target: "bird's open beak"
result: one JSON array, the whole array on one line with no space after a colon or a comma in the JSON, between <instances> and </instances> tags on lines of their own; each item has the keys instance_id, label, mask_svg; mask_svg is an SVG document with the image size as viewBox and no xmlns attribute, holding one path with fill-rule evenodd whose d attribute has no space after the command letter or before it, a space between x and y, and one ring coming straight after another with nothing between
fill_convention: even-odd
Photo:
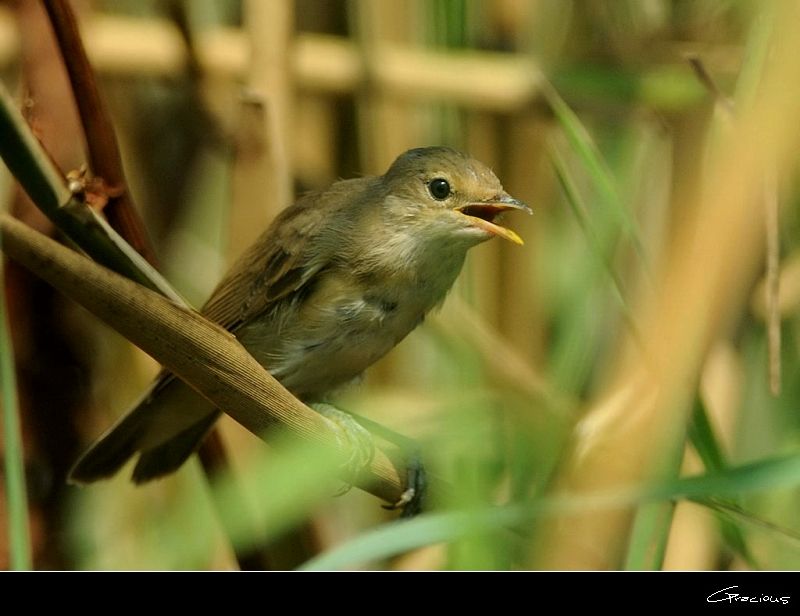
<instances>
[{"instance_id":1,"label":"bird's open beak","mask_svg":"<svg viewBox=\"0 0 800 616\"><path fill-rule=\"evenodd\" d=\"M502 237L520 245L525 242L513 231L494 223L494 219L504 212L511 210L522 210L532 215L532 210L524 203L505 193L496 199L471 203L457 208L456 211L469 218L472 224L493 234Z\"/></svg>"}]
</instances>

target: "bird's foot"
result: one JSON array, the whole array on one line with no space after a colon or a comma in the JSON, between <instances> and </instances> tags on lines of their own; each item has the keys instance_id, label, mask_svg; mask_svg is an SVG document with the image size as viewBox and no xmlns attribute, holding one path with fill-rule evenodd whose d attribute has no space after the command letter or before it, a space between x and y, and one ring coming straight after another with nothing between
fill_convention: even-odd
<instances>
[{"instance_id":1,"label":"bird's foot","mask_svg":"<svg viewBox=\"0 0 800 616\"><path fill-rule=\"evenodd\" d=\"M384 505L384 509L393 510L401 509L401 518L413 517L422 511L423 503L427 490L427 477L419 449L415 446L407 451L406 458L406 488L398 501L391 505Z\"/></svg>"},{"instance_id":2,"label":"bird's foot","mask_svg":"<svg viewBox=\"0 0 800 616\"><path fill-rule=\"evenodd\" d=\"M315 403L310 406L331 422L335 428L337 437L342 446L347 448L351 452L349 457L343 465L343 469L348 479L344 487L338 492L337 496L345 494L352 488L352 484L356 479L371 463L374 456L376 447L372 433L350 414L326 403Z\"/></svg>"},{"instance_id":3,"label":"bird's foot","mask_svg":"<svg viewBox=\"0 0 800 616\"><path fill-rule=\"evenodd\" d=\"M415 440L392 430L379 423L358 414L352 413L351 417L372 433L399 448L404 458L406 476L405 489L398 501L393 504L383 506L389 510L402 509L401 517L413 517L422 511L424 502L427 492L427 477L419 445Z\"/></svg>"},{"instance_id":4,"label":"bird's foot","mask_svg":"<svg viewBox=\"0 0 800 616\"><path fill-rule=\"evenodd\" d=\"M344 465L346 474L354 480L372 461L375 451L375 435L397 446L404 453L406 474L405 489L398 501L393 504L383 506L389 510L401 509L401 517L413 517L422 511L423 503L427 490L427 475L423 465L419 447L414 440L395 432L372 420L357 414L346 412L326 403L315 403L310 406L332 422L343 445L349 445L352 451L350 458ZM352 488L352 482L348 482L337 495L346 493Z\"/></svg>"}]
</instances>

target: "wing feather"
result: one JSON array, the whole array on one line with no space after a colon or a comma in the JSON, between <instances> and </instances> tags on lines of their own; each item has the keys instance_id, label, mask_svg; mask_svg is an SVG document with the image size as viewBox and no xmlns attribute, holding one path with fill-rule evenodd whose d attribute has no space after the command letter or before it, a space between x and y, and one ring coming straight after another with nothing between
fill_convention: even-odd
<instances>
[{"instance_id":1,"label":"wing feather","mask_svg":"<svg viewBox=\"0 0 800 616\"><path fill-rule=\"evenodd\" d=\"M307 195L282 212L270 226L239 259L219 284L202 309L204 316L233 332L242 324L264 313L277 303L301 292L316 274L331 264L336 246L322 239L330 214L320 210L345 208L353 200L362 197L353 180L339 181L324 193L314 193Z\"/></svg>"}]
</instances>

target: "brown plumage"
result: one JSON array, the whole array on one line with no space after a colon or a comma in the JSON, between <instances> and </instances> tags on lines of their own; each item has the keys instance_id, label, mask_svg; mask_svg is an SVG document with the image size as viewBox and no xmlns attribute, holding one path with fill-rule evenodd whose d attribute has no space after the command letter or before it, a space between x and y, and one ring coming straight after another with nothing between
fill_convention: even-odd
<instances>
[{"instance_id":1,"label":"brown plumage","mask_svg":"<svg viewBox=\"0 0 800 616\"><path fill-rule=\"evenodd\" d=\"M384 176L339 181L325 191L307 195L285 210L231 268L203 307L202 314L234 333L247 350L289 390L307 403L325 401L331 391L355 378L405 337L445 296L460 271L468 248L497 235L521 243L517 235L493 222L497 215L508 209L530 210L507 194L493 173L485 165L447 147L413 149L399 156ZM132 478L139 483L174 471L194 452L220 413L210 403L169 372L162 372L141 401L82 456L70 473L70 480L81 484L112 475L133 455L140 453Z\"/></svg>"}]
</instances>

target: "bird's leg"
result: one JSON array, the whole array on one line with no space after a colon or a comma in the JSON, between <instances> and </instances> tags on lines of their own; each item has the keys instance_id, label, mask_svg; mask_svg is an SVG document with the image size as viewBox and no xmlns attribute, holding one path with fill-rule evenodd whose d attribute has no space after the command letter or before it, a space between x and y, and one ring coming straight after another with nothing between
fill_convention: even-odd
<instances>
[{"instance_id":1,"label":"bird's leg","mask_svg":"<svg viewBox=\"0 0 800 616\"><path fill-rule=\"evenodd\" d=\"M354 478L370 465L374 456L375 450L374 438L371 432L366 428L350 414L326 403L312 403L311 407L332 423L336 430L338 440L351 451L349 458L344 465L345 471L349 477ZM341 495L349 491L352 486L352 482L347 482L345 486L337 495Z\"/></svg>"},{"instance_id":2,"label":"bird's leg","mask_svg":"<svg viewBox=\"0 0 800 616\"><path fill-rule=\"evenodd\" d=\"M381 424L355 413L348 413L350 419L359 423L361 427L395 445L402 451L405 459L406 479L406 488L397 502L391 505L385 505L384 508L391 510L402 509L401 517L412 517L421 512L427 489L427 477L418 443L413 439L389 429Z\"/></svg>"},{"instance_id":3,"label":"bird's leg","mask_svg":"<svg viewBox=\"0 0 800 616\"><path fill-rule=\"evenodd\" d=\"M412 439L391 430L379 423L357 414L341 410L327 403L316 403L309 405L334 424L343 443L349 443L353 453L345 464L348 475L355 476L371 463L375 451L374 434L395 445L402 451L405 458L406 476L406 488L400 498L395 504L383 506L389 510L402 509L401 517L412 517L421 511L427 485L427 478L418 444ZM338 495L346 493L353 486L349 483Z\"/></svg>"}]
</instances>

